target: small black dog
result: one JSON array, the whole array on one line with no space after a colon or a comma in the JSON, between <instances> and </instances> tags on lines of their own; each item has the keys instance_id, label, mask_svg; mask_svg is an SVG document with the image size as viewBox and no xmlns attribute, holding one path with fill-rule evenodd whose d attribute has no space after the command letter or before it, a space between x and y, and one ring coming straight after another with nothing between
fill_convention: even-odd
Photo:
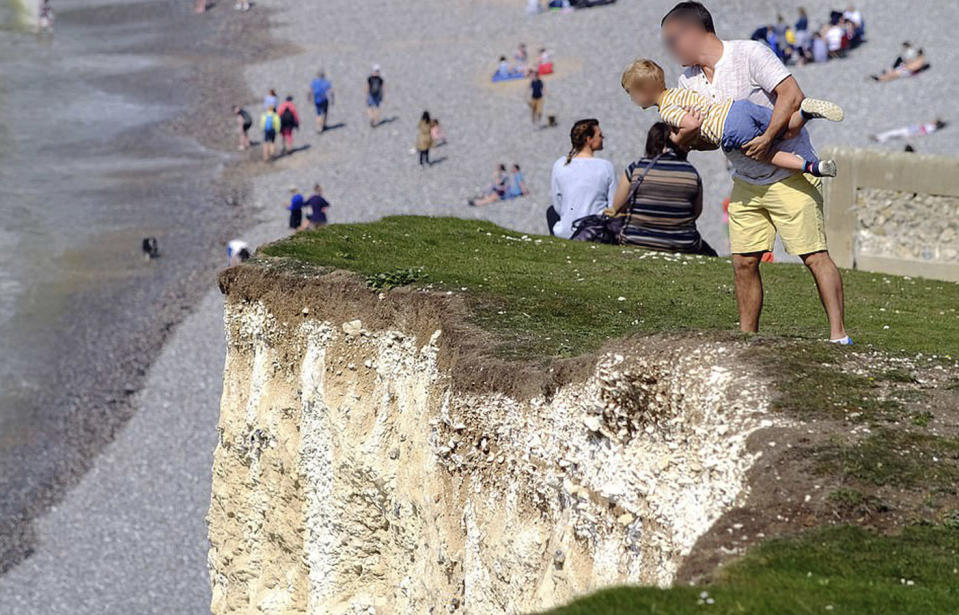
<instances>
[{"instance_id":1,"label":"small black dog","mask_svg":"<svg viewBox=\"0 0 959 615\"><path fill-rule=\"evenodd\" d=\"M148 260L160 257L157 238L153 237L147 237L142 240L142 250L144 254L144 258Z\"/></svg>"}]
</instances>

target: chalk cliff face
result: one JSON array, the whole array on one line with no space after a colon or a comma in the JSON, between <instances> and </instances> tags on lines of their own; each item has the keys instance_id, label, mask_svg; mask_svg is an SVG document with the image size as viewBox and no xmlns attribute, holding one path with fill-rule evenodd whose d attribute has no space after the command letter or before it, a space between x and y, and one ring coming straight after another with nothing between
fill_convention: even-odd
<instances>
[{"instance_id":1,"label":"chalk cliff face","mask_svg":"<svg viewBox=\"0 0 959 615\"><path fill-rule=\"evenodd\" d=\"M455 340L447 339L442 319L420 318L414 328L408 315L391 324L383 311L346 301L337 319L331 309L311 308L300 291L280 309L275 295L241 292L241 281L227 287L228 351L209 521L211 547L209 559L214 613L523 613L547 608L606 585L628 583L668 585L697 540L719 517L745 497L745 474L756 458L746 447L747 436L769 422L765 417L768 393L754 375L743 373L736 346L686 340L630 341L592 357L582 375L537 394L523 395L489 386L460 387L454 373ZM289 301L305 304L294 312Z\"/></svg>"}]
</instances>

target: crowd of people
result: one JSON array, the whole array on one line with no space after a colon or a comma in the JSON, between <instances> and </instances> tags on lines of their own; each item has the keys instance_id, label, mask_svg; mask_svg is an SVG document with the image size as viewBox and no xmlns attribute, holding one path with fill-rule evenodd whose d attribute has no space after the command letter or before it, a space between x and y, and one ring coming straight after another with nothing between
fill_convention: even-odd
<instances>
[{"instance_id":1,"label":"crowd of people","mask_svg":"<svg viewBox=\"0 0 959 615\"><path fill-rule=\"evenodd\" d=\"M799 63L822 62L845 56L848 51L857 47L865 41L865 23L861 12L851 5L844 11L834 10L830 12L829 18L817 28L811 28L808 14L805 8L799 7L797 21L790 25L781 14L777 16L776 23L761 26L754 31L751 38L769 46L784 63L795 62Z\"/></svg>"},{"instance_id":2,"label":"crowd of people","mask_svg":"<svg viewBox=\"0 0 959 615\"><path fill-rule=\"evenodd\" d=\"M269 162L280 156L291 154L294 150L294 132L300 130L300 115L292 94L287 95L281 103L276 90L271 88L264 98L258 124L262 132L261 148L263 160ZM334 91L332 83L327 77L325 71L319 70L310 83L307 95L312 100L315 111L316 133L321 134L332 127L328 122L330 111L334 101ZM385 84L379 65L375 64L366 80L366 104L370 126L374 128L381 124L380 108L384 100ZM243 152L251 147L250 132L254 124L253 117L245 108L234 104L233 111L237 127L238 147ZM277 138L281 141L279 154L276 147ZM437 122L435 130L442 132Z\"/></svg>"}]
</instances>

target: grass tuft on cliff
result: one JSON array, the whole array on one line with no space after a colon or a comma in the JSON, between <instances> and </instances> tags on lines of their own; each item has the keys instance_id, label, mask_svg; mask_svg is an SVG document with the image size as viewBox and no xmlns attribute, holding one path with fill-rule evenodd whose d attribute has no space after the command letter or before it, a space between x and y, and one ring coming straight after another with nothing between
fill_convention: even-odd
<instances>
[{"instance_id":1,"label":"grass tuft on cliff","mask_svg":"<svg viewBox=\"0 0 959 615\"><path fill-rule=\"evenodd\" d=\"M959 612L959 530L939 527L912 527L895 537L878 537L860 528L845 526L812 531L803 536L767 541L721 571L716 582L706 586L676 587L666 590L651 588L620 587L603 590L562 607L549 611L547 615L634 615L652 613L674 615L697 614L808 614L835 613L918 615Z\"/></svg>"},{"instance_id":2,"label":"grass tuft on cliff","mask_svg":"<svg viewBox=\"0 0 959 615\"><path fill-rule=\"evenodd\" d=\"M479 325L499 335L503 354L571 356L596 349L607 340L632 334L702 330L732 331L738 327L730 260L677 255L519 234L486 222L448 218L390 217L374 223L330 226L320 230L299 233L262 249L262 254L353 271L370 280L371 286L386 288L406 284L465 294ZM930 354L952 359L959 349L959 284L846 270L847 324L855 343L893 352ZM765 334L811 340L826 337L828 330L812 277L802 265L776 264L763 267L766 296L762 325Z\"/></svg>"}]
</instances>

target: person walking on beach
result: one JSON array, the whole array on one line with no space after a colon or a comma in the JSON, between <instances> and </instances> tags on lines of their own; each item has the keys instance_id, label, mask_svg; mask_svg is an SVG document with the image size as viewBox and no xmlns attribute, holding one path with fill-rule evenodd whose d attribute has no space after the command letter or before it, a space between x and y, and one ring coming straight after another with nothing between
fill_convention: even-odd
<instances>
[{"instance_id":1,"label":"person walking on beach","mask_svg":"<svg viewBox=\"0 0 959 615\"><path fill-rule=\"evenodd\" d=\"M576 122L571 129L570 138L572 147L568 155L560 158L553 165L551 179L551 204L546 214L549 231L555 236L569 239L574 235L576 221L588 216L600 214L611 205L618 185L614 168L609 161L594 157L595 152L601 151L604 146L604 136L597 119L584 119Z\"/></svg>"},{"instance_id":2,"label":"person walking on beach","mask_svg":"<svg viewBox=\"0 0 959 615\"><path fill-rule=\"evenodd\" d=\"M55 15L49 0L41 0L39 8L37 28L39 34L52 34L53 30Z\"/></svg>"},{"instance_id":3,"label":"person walking on beach","mask_svg":"<svg viewBox=\"0 0 959 615\"><path fill-rule=\"evenodd\" d=\"M264 134L263 145L263 160L268 161L272 160L276 154L275 145L276 136L281 124L279 115L276 112L274 107L270 107L261 115L260 124Z\"/></svg>"},{"instance_id":4,"label":"person walking on beach","mask_svg":"<svg viewBox=\"0 0 959 615\"><path fill-rule=\"evenodd\" d=\"M278 105L278 96L275 89L270 89L268 93L264 98L264 101L263 105L264 109L268 109L273 106L274 110Z\"/></svg>"},{"instance_id":5,"label":"person walking on beach","mask_svg":"<svg viewBox=\"0 0 959 615\"><path fill-rule=\"evenodd\" d=\"M821 180L810 175L775 167L766 162L772 146L777 140L781 149L812 158L816 156L805 128L787 132L790 117L800 108L804 95L796 80L768 47L756 41L726 41L717 37L710 12L700 2L681 2L666 14L661 23L663 41L670 52L686 69L679 80L679 88L688 88L714 101L725 98L749 100L756 104L772 108L772 117L765 132L742 147L725 153L734 170L734 186L729 205L729 231L741 331L752 333L758 332L763 302L763 287L759 269L763 254L772 250L778 232L787 251L800 257L814 278L830 325L830 342L846 345L851 343L844 326L844 298L842 276L827 251L822 208Z\"/></svg>"},{"instance_id":6,"label":"person walking on beach","mask_svg":"<svg viewBox=\"0 0 959 615\"><path fill-rule=\"evenodd\" d=\"M416 141L415 146L419 156L419 162L420 166L430 166L429 151L433 144L431 130L432 124L430 115L428 111L424 111L418 124Z\"/></svg>"},{"instance_id":7,"label":"person walking on beach","mask_svg":"<svg viewBox=\"0 0 959 615\"><path fill-rule=\"evenodd\" d=\"M239 106L234 106L233 111L236 118L239 134L239 150L244 151L250 148L249 130L252 126L253 122L252 118L246 110Z\"/></svg>"},{"instance_id":8,"label":"person walking on beach","mask_svg":"<svg viewBox=\"0 0 959 615\"><path fill-rule=\"evenodd\" d=\"M314 184L313 193L306 201L304 205L310 207L309 220L309 228L320 228L327 225L326 209L331 205L322 195L322 187L318 184Z\"/></svg>"},{"instance_id":9,"label":"person walking on beach","mask_svg":"<svg viewBox=\"0 0 959 615\"><path fill-rule=\"evenodd\" d=\"M289 212L288 228L293 232L300 230L302 226L303 218L302 210L305 203L303 197L295 186L292 186L290 190L291 198L290 202L287 208Z\"/></svg>"},{"instance_id":10,"label":"person walking on beach","mask_svg":"<svg viewBox=\"0 0 959 615\"><path fill-rule=\"evenodd\" d=\"M299 128L299 118L297 110L293 102L293 96L287 96L284 102L277 111L280 121L280 130L282 137L282 154L286 154L292 151L293 147L293 131Z\"/></svg>"},{"instance_id":11,"label":"person walking on beach","mask_svg":"<svg viewBox=\"0 0 959 615\"><path fill-rule=\"evenodd\" d=\"M333 101L333 91L331 82L326 77L325 72L321 70L311 82L310 91L312 95L315 106L316 114L316 127L317 133L325 132L328 119L329 107Z\"/></svg>"},{"instance_id":12,"label":"person walking on beach","mask_svg":"<svg viewBox=\"0 0 959 615\"><path fill-rule=\"evenodd\" d=\"M367 99L368 113L371 127L376 127L380 122L380 107L383 101L384 95L384 81L381 75L380 66L375 63L372 68L372 72L367 81Z\"/></svg>"},{"instance_id":13,"label":"person walking on beach","mask_svg":"<svg viewBox=\"0 0 959 615\"><path fill-rule=\"evenodd\" d=\"M545 86L538 72L537 70L531 71L531 79L530 84L531 96L529 104L531 110L532 120L533 124L539 124L542 118L544 103L544 96Z\"/></svg>"}]
</instances>

